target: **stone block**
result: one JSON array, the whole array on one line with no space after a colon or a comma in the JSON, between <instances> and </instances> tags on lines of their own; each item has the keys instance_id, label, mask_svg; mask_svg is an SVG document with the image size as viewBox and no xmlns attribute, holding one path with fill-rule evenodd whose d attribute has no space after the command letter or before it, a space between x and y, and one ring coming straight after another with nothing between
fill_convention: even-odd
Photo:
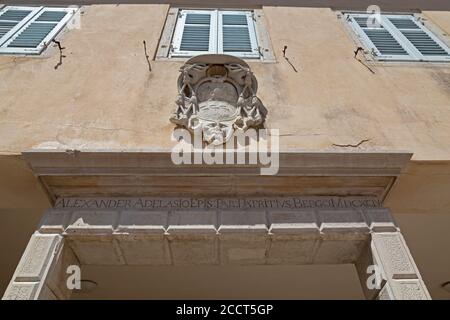
<instances>
[{"instance_id":1,"label":"stone block","mask_svg":"<svg viewBox=\"0 0 450 320\"><path fill-rule=\"evenodd\" d=\"M73 251L78 258L81 264L96 265L123 265L125 262L118 243L116 239L114 239L110 236L106 236L100 237L96 234L95 236L69 237L67 239Z\"/></svg>"},{"instance_id":2,"label":"stone block","mask_svg":"<svg viewBox=\"0 0 450 320\"><path fill-rule=\"evenodd\" d=\"M36 295L38 291L39 287L39 282L12 282L8 287L2 299L5 300L32 300L36 299Z\"/></svg>"},{"instance_id":3,"label":"stone block","mask_svg":"<svg viewBox=\"0 0 450 320\"><path fill-rule=\"evenodd\" d=\"M319 234L319 229L315 212L313 211L298 211L296 212L269 212L270 232L272 234L278 235L289 234L316 236Z\"/></svg>"},{"instance_id":4,"label":"stone block","mask_svg":"<svg viewBox=\"0 0 450 320\"><path fill-rule=\"evenodd\" d=\"M387 276L396 279L411 279L418 278L418 273L409 251L400 233L398 232L392 233L372 233L372 244L374 249L378 255L384 271L385 271Z\"/></svg>"},{"instance_id":5,"label":"stone block","mask_svg":"<svg viewBox=\"0 0 450 320\"><path fill-rule=\"evenodd\" d=\"M168 236L170 249L171 251L172 261L174 265L203 265L218 264L218 251L217 236L209 234L191 234L177 234Z\"/></svg>"},{"instance_id":6,"label":"stone block","mask_svg":"<svg viewBox=\"0 0 450 320\"><path fill-rule=\"evenodd\" d=\"M40 281L42 278L52 260L56 246L62 241L62 237L58 235L50 235L34 233L32 236L18 265L16 273L14 277L14 281L19 282L27 282Z\"/></svg>"},{"instance_id":7,"label":"stone block","mask_svg":"<svg viewBox=\"0 0 450 320\"><path fill-rule=\"evenodd\" d=\"M212 211L173 211L169 213L167 233L172 234L216 234L217 232L216 228L217 224L217 216L216 212Z\"/></svg>"},{"instance_id":8,"label":"stone block","mask_svg":"<svg viewBox=\"0 0 450 320\"><path fill-rule=\"evenodd\" d=\"M365 220L372 232L394 232L398 231L396 224L392 215L389 210L390 209L384 208L375 208L373 209L367 209L363 211L363 213Z\"/></svg>"},{"instance_id":9,"label":"stone block","mask_svg":"<svg viewBox=\"0 0 450 320\"><path fill-rule=\"evenodd\" d=\"M227 233L219 235L220 243L220 258L221 264L234 264L238 265L257 264L266 264L266 256L270 243L269 239L267 234L249 233Z\"/></svg>"},{"instance_id":10,"label":"stone block","mask_svg":"<svg viewBox=\"0 0 450 320\"><path fill-rule=\"evenodd\" d=\"M64 232L69 222L71 216L71 212L66 210L58 210L50 209L45 212L39 224L38 231L41 233L45 233L60 234Z\"/></svg>"},{"instance_id":11,"label":"stone block","mask_svg":"<svg viewBox=\"0 0 450 320\"><path fill-rule=\"evenodd\" d=\"M72 213L69 225L66 230L66 233L71 234L111 234L113 231L118 221L119 213L116 211L76 211Z\"/></svg>"},{"instance_id":12,"label":"stone block","mask_svg":"<svg viewBox=\"0 0 450 320\"><path fill-rule=\"evenodd\" d=\"M171 263L170 254L167 239L162 235L136 234L132 234L115 236L119 244L127 265L167 265Z\"/></svg>"},{"instance_id":13,"label":"stone block","mask_svg":"<svg viewBox=\"0 0 450 320\"><path fill-rule=\"evenodd\" d=\"M311 237L309 239L301 235L297 236L276 235L271 237L270 248L268 252L267 259L267 264L309 264L313 262L313 258L319 242L318 238Z\"/></svg>"},{"instance_id":14,"label":"stone block","mask_svg":"<svg viewBox=\"0 0 450 320\"><path fill-rule=\"evenodd\" d=\"M122 211L120 215L119 224L116 232L125 233L134 233L157 234L164 234L166 230L165 230L168 223L168 212L146 211Z\"/></svg>"},{"instance_id":15,"label":"stone block","mask_svg":"<svg viewBox=\"0 0 450 320\"><path fill-rule=\"evenodd\" d=\"M268 232L266 216L265 212L262 210L258 211L223 211L219 213L219 233L260 233L267 234Z\"/></svg>"},{"instance_id":16,"label":"stone block","mask_svg":"<svg viewBox=\"0 0 450 320\"><path fill-rule=\"evenodd\" d=\"M319 247L315 256L313 262L317 264L338 264L355 263L363 250L367 243L367 240L334 240L322 239L320 242Z\"/></svg>"},{"instance_id":17,"label":"stone block","mask_svg":"<svg viewBox=\"0 0 450 320\"><path fill-rule=\"evenodd\" d=\"M321 233L332 235L334 234L337 235L339 234L344 236L349 235L348 239L354 239L354 236L359 234L366 235L370 234L370 230L361 212L354 210L322 210L318 212L318 217L321 223L320 228Z\"/></svg>"}]
</instances>

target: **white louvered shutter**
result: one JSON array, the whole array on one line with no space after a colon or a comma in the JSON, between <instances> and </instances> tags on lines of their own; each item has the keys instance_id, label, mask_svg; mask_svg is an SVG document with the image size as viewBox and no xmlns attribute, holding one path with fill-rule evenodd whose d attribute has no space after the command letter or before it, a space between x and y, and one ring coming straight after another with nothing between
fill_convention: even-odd
<instances>
[{"instance_id":1,"label":"white louvered shutter","mask_svg":"<svg viewBox=\"0 0 450 320\"><path fill-rule=\"evenodd\" d=\"M361 39L376 57L381 60L410 60L412 58L406 49L395 37L389 29L387 29L382 18L379 24L375 27L368 23L369 15L365 14L353 14L349 16L350 22L353 28L360 37Z\"/></svg>"},{"instance_id":2,"label":"white louvered shutter","mask_svg":"<svg viewBox=\"0 0 450 320\"><path fill-rule=\"evenodd\" d=\"M450 61L450 50L446 45L424 26L415 19L414 15L390 15L382 14L380 20L380 25L376 27L371 26L367 23L369 16L368 14L349 14L348 19L352 27L366 45L379 60L405 60L428 61Z\"/></svg>"},{"instance_id":3,"label":"white louvered shutter","mask_svg":"<svg viewBox=\"0 0 450 320\"><path fill-rule=\"evenodd\" d=\"M9 53L40 54L43 50L59 32L72 16L76 9L68 8L43 8L6 42L1 45L0 52Z\"/></svg>"},{"instance_id":4,"label":"white louvered shutter","mask_svg":"<svg viewBox=\"0 0 450 320\"><path fill-rule=\"evenodd\" d=\"M219 11L218 15L218 53L230 54L233 55L246 58L259 58L260 54L259 53L252 12L246 11Z\"/></svg>"},{"instance_id":5,"label":"white louvered shutter","mask_svg":"<svg viewBox=\"0 0 450 320\"><path fill-rule=\"evenodd\" d=\"M419 60L434 61L450 61L450 49L423 25L417 21L415 17L410 15L386 15L385 18L399 31L413 47L418 52L413 52Z\"/></svg>"},{"instance_id":6,"label":"white louvered shutter","mask_svg":"<svg viewBox=\"0 0 450 320\"><path fill-rule=\"evenodd\" d=\"M192 56L200 54L213 53L217 53L217 11L211 10L182 10L179 15L172 44L172 51L171 56Z\"/></svg>"},{"instance_id":7,"label":"white louvered shutter","mask_svg":"<svg viewBox=\"0 0 450 320\"><path fill-rule=\"evenodd\" d=\"M5 6L0 12L0 46L5 42L13 35L31 18L39 11L43 8L41 7L25 7Z\"/></svg>"}]
</instances>

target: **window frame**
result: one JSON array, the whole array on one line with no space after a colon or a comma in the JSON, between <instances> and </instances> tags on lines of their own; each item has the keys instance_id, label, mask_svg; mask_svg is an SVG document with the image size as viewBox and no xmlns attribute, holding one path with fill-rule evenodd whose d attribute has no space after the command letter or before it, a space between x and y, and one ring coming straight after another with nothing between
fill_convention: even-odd
<instances>
[{"instance_id":1,"label":"window frame","mask_svg":"<svg viewBox=\"0 0 450 320\"><path fill-rule=\"evenodd\" d=\"M69 20L73 17L78 8L58 7L48 7L42 6L34 8L39 8L32 16L28 16L21 22L21 26L14 31L6 40L0 43L0 54L14 54L37 55L41 54L51 41L51 40L55 38L57 34L61 32ZM25 30L29 25L37 20L42 13L48 11L64 11L68 13L60 20L40 43L37 47L8 48L8 46L15 38L19 36L21 32ZM35 7L30 7L14 6L14 8L33 8ZM1 9L10 8L13 6L7 6Z\"/></svg>"},{"instance_id":2,"label":"window frame","mask_svg":"<svg viewBox=\"0 0 450 320\"><path fill-rule=\"evenodd\" d=\"M253 16L253 10L233 10L211 9L198 9L200 10L184 9L180 8L178 11L173 35L170 43L170 47L168 55L169 58L190 57L202 54L230 54L241 58L256 59L260 59L261 57L258 44L258 38L255 23ZM211 14L210 27L210 39L209 51L183 51L179 50L182 38L187 14L192 13L203 14L207 12ZM250 40L252 48L252 52L243 52L239 51L233 52L223 52L223 42L222 19L223 14L239 14L246 15L247 19Z\"/></svg>"},{"instance_id":3,"label":"window frame","mask_svg":"<svg viewBox=\"0 0 450 320\"><path fill-rule=\"evenodd\" d=\"M450 62L450 51L450 47L429 29L425 26L418 22L417 18L412 14L398 14L382 13L380 23L386 31L388 31L391 35L408 54L409 55L390 55L382 54L366 34L363 28L358 24L354 18L368 18L372 15L368 13L348 13L344 13L347 22L366 48L370 51L372 56L377 60L406 61L439 62ZM391 18L403 19L412 21L423 32L427 35L447 52L449 56L435 56L423 55L389 19Z\"/></svg>"}]
</instances>

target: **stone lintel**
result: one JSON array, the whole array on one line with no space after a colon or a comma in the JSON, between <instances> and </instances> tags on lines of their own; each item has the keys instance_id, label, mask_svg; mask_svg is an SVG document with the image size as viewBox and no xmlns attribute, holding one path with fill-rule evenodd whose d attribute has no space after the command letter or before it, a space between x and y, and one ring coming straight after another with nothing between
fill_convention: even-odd
<instances>
[{"instance_id":1,"label":"stone lintel","mask_svg":"<svg viewBox=\"0 0 450 320\"><path fill-rule=\"evenodd\" d=\"M271 210L166 210L80 210L74 211L60 208L47 212L41 223L39 230L43 233L59 230L61 235L65 237L82 264L119 265L221 264L302 264L325 263L354 263L370 238L370 233L381 225L387 226L386 231L396 227L387 208L364 208L326 209L312 208L296 210L275 209Z\"/></svg>"}]
</instances>

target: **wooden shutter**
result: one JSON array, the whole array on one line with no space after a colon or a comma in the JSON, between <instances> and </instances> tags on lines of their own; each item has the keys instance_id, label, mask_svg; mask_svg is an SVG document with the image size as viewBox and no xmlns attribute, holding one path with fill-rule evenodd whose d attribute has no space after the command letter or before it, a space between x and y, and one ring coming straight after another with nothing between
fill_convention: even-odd
<instances>
[{"instance_id":1,"label":"wooden shutter","mask_svg":"<svg viewBox=\"0 0 450 320\"><path fill-rule=\"evenodd\" d=\"M5 6L0 12L0 46L5 42L13 35L31 18L39 11L43 8L41 7L25 7Z\"/></svg>"},{"instance_id":2,"label":"wooden shutter","mask_svg":"<svg viewBox=\"0 0 450 320\"><path fill-rule=\"evenodd\" d=\"M219 11L218 22L218 52L247 58L259 58L259 53L252 12L246 11Z\"/></svg>"},{"instance_id":3,"label":"wooden shutter","mask_svg":"<svg viewBox=\"0 0 450 320\"><path fill-rule=\"evenodd\" d=\"M388 15L384 17L406 38L405 41L407 41L419 52L415 52L415 54L420 60L435 61L439 60L446 61L446 60L450 61L450 51L448 47L424 26L416 20L415 16L407 15Z\"/></svg>"},{"instance_id":4,"label":"wooden shutter","mask_svg":"<svg viewBox=\"0 0 450 320\"><path fill-rule=\"evenodd\" d=\"M419 22L416 19L413 15L390 15L382 14L380 17L380 25L376 27L369 26L367 22L370 16L367 14L350 14L346 16L352 27L366 45L379 60L408 60L431 61L450 61L450 50L446 44Z\"/></svg>"},{"instance_id":5,"label":"wooden shutter","mask_svg":"<svg viewBox=\"0 0 450 320\"><path fill-rule=\"evenodd\" d=\"M58 33L72 16L76 9L66 8L43 8L6 42L2 46L0 52L13 53L36 54L40 54L43 50Z\"/></svg>"},{"instance_id":6,"label":"wooden shutter","mask_svg":"<svg viewBox=\"0 0 450 320\"><path fill-rule=\"evenodd\" d=\"M367 14L354 14L349 16L349 20L353 28L361 39L377 58L381 60L408 60L413 59L407 50L396 37L392 34L391 30L387 29L383 20L379 21L378 26L373 26L368 23L370 16Z\"/></svg>"},{"instance_id":7,"label":"wooden shutter","mask_svg":"<svg viewBox=\"0 0 450 320\"><path fill-rule=\"evenodd\" d=\"M211 10L180 10L172 44L172 52L171 56L190 56L208 53L217 53L217 11Z\"/></svg>"}]
</instances>

